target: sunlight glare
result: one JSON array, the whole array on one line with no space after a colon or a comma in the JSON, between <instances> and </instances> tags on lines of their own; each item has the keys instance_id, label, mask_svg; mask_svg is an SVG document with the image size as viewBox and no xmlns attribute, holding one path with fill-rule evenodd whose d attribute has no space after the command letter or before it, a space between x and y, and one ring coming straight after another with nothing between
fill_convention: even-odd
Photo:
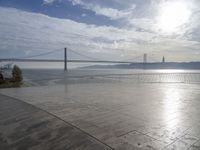
<instances>
[{"instance_id":1,"label":"sunlight glare","mask_svg":"<svg viewBox=\"0 0 200 150\"><path fill-rule=\"evenodd\" d=\"M172 2L167 2L162 5L160 9L158 20L158 28L163 32L167 33L171 33L175 32L183 25L188 22L191 14L190 10L188 8L186 3L179 1L174 2L170 1Z\"/></svg>"},{"instance_id":2,"label":"sunlight glare","mask_svg":"<svg viewBox=\"0 0 200 150\"><path fill-rule=\"evenodd\" d=\"M182 106L182 102L181 101L183 93L182 94L180 90L178 90L178 87L172 87L174 86L170 87L169 85L169 87L165 92L165 98L163 100L164 110L163 108L164 112L163 117L165 121L166 125L169 128L173 128L171 127L177 126L181 118L181 112L180 110Z\"/></svg>"}]
</instances>

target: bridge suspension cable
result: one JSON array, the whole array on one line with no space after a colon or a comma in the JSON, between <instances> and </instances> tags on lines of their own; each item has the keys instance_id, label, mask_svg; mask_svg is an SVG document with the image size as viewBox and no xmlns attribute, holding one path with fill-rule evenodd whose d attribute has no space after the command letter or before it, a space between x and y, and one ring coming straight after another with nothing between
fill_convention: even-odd
<instances>
[{"instance_id":1,"label":"bridge suspension cable","mask_svg":"<svg viewBox=\"0 0 200 150\"><path fill-rule=\"evenodd\" d=\"M33 58L43 56L52 54L59 51L60 50L61 52L61 49L58 49L54 50L42 53L34 55L26 56L20 57L16 57L13 59L22 59Z\"/></svg>"},{"instance_id":2,"label":"bridge suspension cable","mask_svg":"<svg viewBox=\"0 0 200 150\"><path fill-rule=\"evenodd\" d=\"M26 59L35 58L37 57L49 55L54 53L63 51L63 50L61 47L60 49L56 49L46 52L38 54L26 56L18 57L8 58L6 58L10 60L19 59ZM93 57L83 54L74 50L70 48L67 48L68 51L73 53L79 56L89 59L90 62L90 60L93 61L105 61L105 62L109 60L103 60ZM127 61L133 62L138 58L142 58L143 54L142 54L135 56L135 57L123 60L118 61L120 60L117 61L121 62L129 62ZM154 59L150 56L151 59L156 60ZM81 59L79 59L76 61L80 60L81 62ZM84 60L82 61L86 61L88 60ZM110 62L113 60L108 61Z\"/></svg>"},{"instance_id":3,"label":"bridge suspension cable","mask_svg":"<svg viewBox=\"0 0 200 150\"><path fill-rule=\"evenodd\" d=\"M80 56L87 58L91 60L97 60L99 59L89 56L86 55L73 50L70 48L68 48L68 50Z\"/></svg>"},{"instance_id":4,"label":"bridge suspension cable","mask_svg":"<svg viewBox=\"0 0 200 150\"><path fill-rule=\"evenodd\" d=\"M70 48L67 49L74 53L80 56L87 58L91 60L102 61L101 59L98 59L94 57L88 56L86 55L73 50ZM142 55L138 55L132 58L124 60L119 60L122 61L128 61L139 58L143 56L143 53ZM105 59L105 61L106 61L106 60Z\"/></svg>"},{"instance_id":5,"label":"bridge suspension cable","mask_svg":"<svg viewBox=\"0 0 200 150\"><path fill-rule=\"evenodd\" d=\"M142 58L143 54L139 55L138 55L132 58L130 58L122 61L133 61L138 58Z\"/></svg>"}]
</instances>

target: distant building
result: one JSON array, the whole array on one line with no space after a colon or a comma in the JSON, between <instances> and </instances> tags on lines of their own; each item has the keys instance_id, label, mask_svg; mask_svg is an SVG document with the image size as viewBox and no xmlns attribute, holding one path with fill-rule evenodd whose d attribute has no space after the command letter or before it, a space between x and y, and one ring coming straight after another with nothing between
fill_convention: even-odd
<instances>
[{"instance_id":1,"label":"distant building","mask_svg":"<svg viewBox=\"0 0 200 150\"><path fill-rule=\"evenodd\" d=\"M163 55L162 62L163 63L165 63L165 57Z\"/></svg>"}]
</instances>

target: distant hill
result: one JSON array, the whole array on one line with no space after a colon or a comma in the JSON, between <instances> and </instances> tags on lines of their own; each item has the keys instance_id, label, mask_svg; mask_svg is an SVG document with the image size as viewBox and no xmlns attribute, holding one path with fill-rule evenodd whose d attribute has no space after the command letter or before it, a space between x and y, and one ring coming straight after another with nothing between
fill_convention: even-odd
<instances>
[{"instance_id":1,"label":"distant hill","mask_svg":"<svg viewBox=\"0 0 200 150\"><path fill-rule=\"evenodd\" d=\"M125 64L109 65L96 65L84 67L83 68L93 69L97 68L102 69L181 69L196 70L200 70L200 62L168 62L162 63L158 62L160 63L137 63Z\"/></svg>"}]
</instances>

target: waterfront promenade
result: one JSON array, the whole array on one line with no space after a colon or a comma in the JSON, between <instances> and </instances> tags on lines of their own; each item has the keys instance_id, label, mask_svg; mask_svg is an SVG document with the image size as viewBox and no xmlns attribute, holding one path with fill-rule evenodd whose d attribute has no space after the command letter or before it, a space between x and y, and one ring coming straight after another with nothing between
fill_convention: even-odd
<instances>
[{"instance_id":1,"label":"waterfront promenade","mask_svg":"<svg viewBox=\"0 0 200 150\"><path fill-rule=\"evenodd\" d=\"M19 88L13 89L4 89L0 90L0 149L13 149L50 150L48 149L61 150L71 149L90 150L112 149L121 150L150 150L154 149L181 150L200 150L200 144L200 84L165 83L145 84L133 84L118 82L116 83L83 83L48 86Z\"/></svg>"}]
</instances>

